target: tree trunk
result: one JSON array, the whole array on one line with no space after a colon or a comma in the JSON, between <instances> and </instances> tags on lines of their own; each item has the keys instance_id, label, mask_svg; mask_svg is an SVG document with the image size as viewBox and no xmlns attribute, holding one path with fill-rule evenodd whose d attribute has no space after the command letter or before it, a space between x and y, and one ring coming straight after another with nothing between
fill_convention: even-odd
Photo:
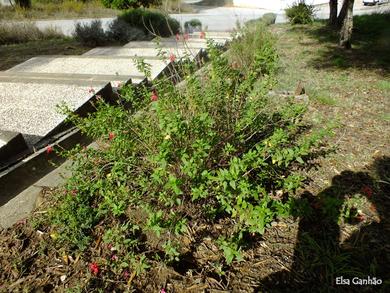
<instances>
[{"instance_id":1,"label":"tree trunk","mask_svg":"<svg viewBox=\"0 0 390 293\"><path fill-rule=\"evenodd\" d=\"M26 9L31 8L31 0L15 0L16 5L17 5L22 8Z\"/></svg>"},{"instance_id":2,"label":"tree trunk","mask_svg":"<svg viewBox=\"0 0 390 293\"><path fill-rule=\"evenodd\" d=\"M349 0L344 0L339 14L337 20L337 25L340 29L342 27L344 19L345 19L347 14L348 8L348 6Z\"/></svg>"},{"instance_id":3,"label":"tree trunk","mask_svg":"<svg viewBox=\"0 0 390 293\"><path fill-rule=\"evenodd\" d=\"M337 24L338 5L338 0L330 0L329 5L330 8L329 23L332 26L336 26Z\"/></svg>"},{"instance_id":4,"label":"tree trunk","mask_svg":"<svg viewBox=\"0 0 390 293\"><path fill-rule=\"evenodd\" d=\"M342 23L342 27L340 33L340 46L346 49L351 49L351 41L353 25L353 12L354 0L345 0L347 3L347 10L346 15Z\"/></svg>"}]
</instances>

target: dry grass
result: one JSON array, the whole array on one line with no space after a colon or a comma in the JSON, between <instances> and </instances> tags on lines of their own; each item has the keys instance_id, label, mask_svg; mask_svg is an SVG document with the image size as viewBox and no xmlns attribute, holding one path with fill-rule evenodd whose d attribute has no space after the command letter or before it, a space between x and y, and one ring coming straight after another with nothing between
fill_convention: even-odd
<instances>
[{"instance_id":1,"label":"dry grass","mask_svg":"<svg viewBox=\"0 0 390 293\"><path fill-rule=\"evenodd\" d=\"M310 120L319 123L334 120L339 124L333 142L337 148L337 152L322 161L322 171L312 174L313 185L317 191L329 184L332 177L345 170L359 170L373 161L375 156L385 155L389 156L390 129L388 120L383 118L389 116L390 108L390 99L389 74L383 61L378 63L367 56L364 62L359 58L353 56L361 56L362 50L357 45L352 52L339 52L336 43L330 39L326 41L318 39L315 32L323 27L322 23L311 26L304 26L292 28L287 26L275 26L274 30L279 38L279 50L282 62L278 86L280 90L293 90L299 81L302 81L311 100L310 109ZM383 48L382 56L371 55L372 59L385 57L385 48ZM327 53L332 52L332 47L337 56L324 57ZM378 52L382 48L377 48Z\"/></svg>"},{"instance_id":2,"label":"dry grass","mask_svg":"<svg viewBox=\"0 0 390 293\"><path fill-rule=\"evenodd\" d=\"M106 8L103 6L99 0L85 1L87 2L72 0L66 0L62 1L49 1L45 2L33 1L31 9L22 9L17 7L5 6L0 6L0 20L15 20L38 19L60 19L77 18L110 17L115 16L120 12L115 10Z\"/></svg>"},{"instance_id":3,"label":"dry grass","mask_svg":"<svg viewBox=\"0 0 390 293\"><path fill-rule=\"evenodd\" d=\"M48 40L33 41L25 43L10 45L0 45L0 70L6 70L31 58L40 55L80 55L89 50L90 48L82 45L75 41L71 39L50 39Z\"/></svg>"},{"instance_id":4,"label":"dry grass","mask_svg":"<svg viewBox=\"0 0 390 293\"><path fill-rule=\"evenodd\" d=\"M7 24L0 24L0 45L9 44L14 44L32 41L41 40L56 39L61 38L64 36L54 29L50 28L43 30L38 29L33 23L27 23Z\"/></svg>"}]
</instances>

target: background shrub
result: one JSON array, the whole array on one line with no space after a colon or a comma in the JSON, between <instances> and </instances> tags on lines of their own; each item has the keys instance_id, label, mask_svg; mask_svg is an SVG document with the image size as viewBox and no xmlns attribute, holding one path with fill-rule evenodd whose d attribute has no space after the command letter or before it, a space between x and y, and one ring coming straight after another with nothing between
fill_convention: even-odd
<instances>
[{"instance_id":1,"label":"background shrub","mask_svg":"<svg viewBox=\"0 0 390 293\"><path fill-rule=\"evenodd\" d=\"M192 19L188 21L187 20L184 24L184 27L185 31L191 33L195 31L201 31L202 29L202 24L200 20L196 19Z\"/></svg>"},{"instance_id":2,"label":"background shrub","mask_svg":"<svg viewBox=\"0 0 390 293\"><path fill-rule=\"evenodd\" d=\"M168 37L179 32L180 28L180 23L176 20L167 15L162 14L162 13L144 9L139 8L137 9L131 9L126 11L119 16L119 20L120 19L126 22L131 26L141 29L146 33L150 33L151 32L159 36L164 37Z\"/></svg>"},{"instance_id":3,"label":"background shrub","mask_svg":"<svg viewBox=\"0 0 390 293\"><path fill-rule=\"evenodd\" d=\"M144 32L140 29L132 26L128 23L121 19L117 18L111 22L106 32L103 28L100 20L95 20L90 23L80 24L82 23L77 23L76 28L74 34L75 39L80 42L86 45L91 46L100 46L105 45L109 43L124 43L135 40L143 40L147 38Z\"/></svg>"},{"instance_id":4,"label":"background shrub","mask_svg":"<svg viewBox=\"0 0 390 293\"><path fill-rule=\"evenodd\" d=\"M121 9L121 10L126 9L133 8L146 7L157 6L162 4L161 0L102 0L103 5L108 8Z\"/></svg>"},{"instance_id":5,"label":"background shrub","mask_svg":"<svg viewBox=\"0 0 390 293\"><path fill-rule=\"evenodd\" d=\"M76 40L86 45L93 46L105 45L109 41L107 36L102 26L102 22L99 20L94 20L90 23L77 23L75 28L74 37Z\"/></svg>"},{"instance_id":6,"label":"background shrub","mask_svg":"<svg viewBox=\"0 0 390 293\"><path fill-rule=\"evenodd\" d=\"M109 28L107 32L107 37L110 41L115 42L123 43L135 40L140 40L145 39L146 36L144 32L138 28L130 26L129 24L121 19L116 18L113 22L110 23Z\"/></svg>"},{"instance_id":7,"label":"background shrub","mask_svg":"<svg viewBox=\"0 0 390 293\"><path fill-rule=\"evenodd\" d=\"M314 7L315 6L306 4L304 0L300 0L300 1L295 3L290 7L285 10L287 18L288 18L290 23L293 24L309 24L313 22L314 16Z\"/></svg>"}]
</instances>

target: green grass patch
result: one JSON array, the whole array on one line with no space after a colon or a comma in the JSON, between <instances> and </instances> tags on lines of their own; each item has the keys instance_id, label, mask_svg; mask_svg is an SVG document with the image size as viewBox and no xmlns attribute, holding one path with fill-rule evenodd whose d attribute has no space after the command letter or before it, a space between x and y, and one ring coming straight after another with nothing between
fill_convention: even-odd
<instances>
[{"instance_id":1,"label":"green grass patch","mask_svg":"<svg viewBox=\"0 0 390 293\"><path fill-rule=\"evenodd\" d=\"M321 104L329 106L337 106L338 103L337 100L324 94L317 94L313 96L311 96L312 99Z\"/></svg>"},{"instance_id":2,"label":"green grass patch","mask_svg":"<svg viewBox=\"0 0 390 293\"><path fill-rule=\"evenodd\" d=\"M379 118L387 122L390 122L390 113L386 113L382 114L378 117L381 117Z\"/></svg>"},{"instance_id":3,"label":"green grass patch","mask_svg":"<svg viewBox=\"0 0 390 293\"><path fill-rule=\"evenodd\" d=\"M378 81L377 84L378 88L384 91L389 91L390 89L390 81L382 80L383 81Z\"/></svg>"}]
</instances>

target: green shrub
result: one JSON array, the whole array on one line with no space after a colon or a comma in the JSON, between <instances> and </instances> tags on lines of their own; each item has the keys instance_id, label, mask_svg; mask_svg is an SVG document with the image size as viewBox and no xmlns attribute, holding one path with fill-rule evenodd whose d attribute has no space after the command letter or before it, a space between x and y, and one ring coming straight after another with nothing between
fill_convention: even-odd
<instances>
[{"instance_id":1,"label":"green shrub","mask_svg":"<svg viewBox=\"0 0 390 293\"><path fill-rule=\"evenodd\" d=\"M102 26L102 24L100 20L94 20L90 23L77 23L75 28L74 37L76 40L84 44L91 46L95 46L104 45L108 43L108 38Z\"/></svg>"},{"instance_id":2,"label":"green shrub","mask_svg":"<svg viewBox=\"0 0 390 293\"><path fill-rule=\"evenodd\" d=\"M159 12L144 9L138 8L140 9L131 9L126 11L119 16L120 19L126 22L132 26L141 29L146 33L152 33L162 37L166 37L170 36L179 32L180 28L180 23L176 20L170 17Z\"/></svg>"},{"instance_id":3,"label":"green shrub","mask_svg":"<svg viewBox=\"0 0 390 293\"><path fill-rule=\"evenodd\" d=\"M194 31L201 31L202 29L202 24L200 20L196 19L192 19L190 20L185 22L184 24L184 28L186 32L190 32L190 33Z\"/></svg>"},{"instance_id":4,"label":"green shrub","mask_svg":"<svg viewBox=\"0 0 390 293\"><path fill-rule=\"evenodd\" d=\"M126 22L118 18L116 19L110 23L109 28L107 32L107 38L112 41L115 42L123 43L135 40L141 40L145 39L145 35L143 31L137 28L131 26Z\"/></svg>"},{"instance_id":5,"label":"green shrub","mask_svg":"<svg viewBox=\"0 0 390 293\"><path fill-rule=\"evenodd\" d=\"M70 113L70 120L78 126L82 132L99 142L100 147L96 149L85 149L77 148L67 154L73 161L73 175L58 195L58 205L50 211L51 229L57 240L73 248L84 249L104 231L103 241L116 246L118 259L125 259L127 265L122 267L106 266L104 270L111 278L120 278L126 266L131 266L137 272L147 268L148 263L163 258L167 262L174 262L182 258L182 236L189 228L201 224L226 223L219 235L213 235L215 244L224 252L228 264L234 259L241 259L241 244L245 235L262 234L275 218L289 215L293 201L292 197L301 186L304 178L299 171L315 149L324 133L312 130L308 134L302 118L306 110L305 105L297 104L292 100L276 101L267 94L275 82L274 74L277 58L267 55L275 51L272 42L267 41L261 46L255 48L253 62L249 64L246 74L231 66L226 56L218 49L210 44L209 50L210 64L202 77L193 73L193 64L186 64L183 68L186 87L176 87L168 77L151 82L152 90L145 85L135 88L130 86L122 89L120 101L113 106L100 100L96 105L98 111L84 119ZM256 35L262 35L264 40L272 40L259 25L256 32L246 31ZM149 76L148 66L141 60L136 65Z\"/></svg>"},{"instance_id":6,"label":"green shrub","mask_svg":"<svg viewBox=\"0 0 390 293\"><path fill-rule=\"evenodd\" d=\"M80 42L86 45L93 46L105 45L109 43L124 43L135 40L142 40L146 38L146 36L144 32L138 28L130 26L128 23L121 19L117 18L111 22L107 31L102 28L102 24L100 20L95 20L90 23L81 24L79 23L76 24L76 28L74 34L75 39Z\"/></svg>"},{"instance_id":7,"label":"green shrub","mask_svg":"<svg viewBox=\"0 0 390 293\"><path fill-rule=\"evenodd\" d=\"M287 18L288 18L290 23L293 24L309 24L313 22L314 16L314 7L315 6L306 4L304 0L299 0L299 1L295 3L290 7L285 10Z\"/></svg>"},{"instance_id":8,"label":"green shrub","mask_svg":"<svg viewBox=\"0 0 390 293\"><path fill-rule=\"evenodd\" d=\"M108 8L120 9L122 10L131 8L148 7L161 5L161 0L102 0L103 5Z\"/></svg>"},{"instance_id":9,"label":"green shrub","mask_svg":"<svg viewBox=\"0 0 390 293\"><path fill-rule=\"evenodd\" d=\"M257 21L246 25L242 30L245 36L241 38L235 39L231 42L228 54L230 62L245 72L251 69L251 65L256 62L261 62L262 66L257 70L263 70L262 74L271 74L275 71L277 64L278 56L274 46L275 40L265 29L265 24L261 21Z\"/></svg>"}]
</instances>

